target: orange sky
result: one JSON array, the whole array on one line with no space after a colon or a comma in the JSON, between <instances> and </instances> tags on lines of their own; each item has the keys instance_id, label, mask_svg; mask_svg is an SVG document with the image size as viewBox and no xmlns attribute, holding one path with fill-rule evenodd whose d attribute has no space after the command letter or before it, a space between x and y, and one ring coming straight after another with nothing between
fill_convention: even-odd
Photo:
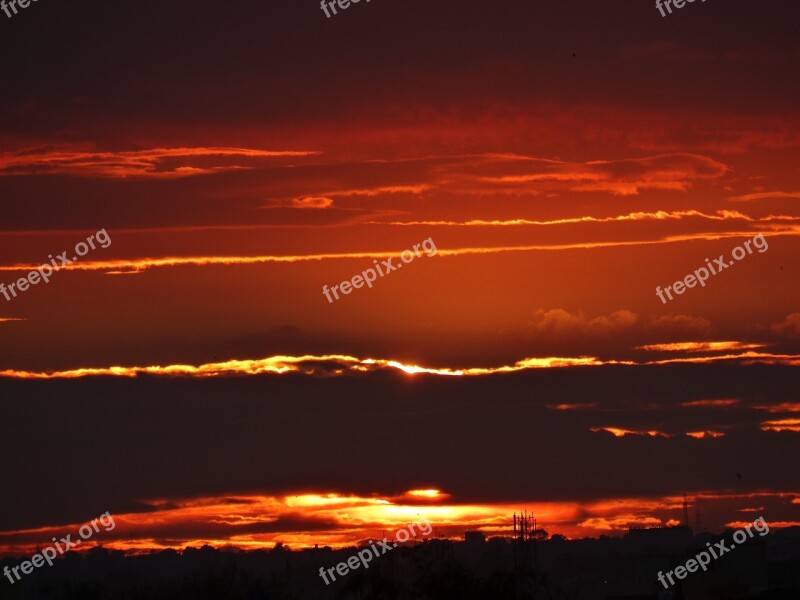
<instances>
[{"instance_id":1,"label":"orange sky","mask_svg":"<svg viewBox=\"0 0 800 600\"><path fill-rule=\"evenodd\" d=\"M0 452L20 458L12 495L0 500L0 549L22 550L110 509L120 522L108 545L133 549L200 544L347 544L398 526L425 510L436 532L455 538L471 527L501 533L515 510L532 510L547 531L572 537L621 533L629 526L665 524L681 519L683 493L697 500L706 525L719 529L764 505L768 522L797 524L800 482L790 458L798 449L797 391L800 342L800 114L796 64L800 58L792 7L760 7L758 23L742 1L695 7L664 22L652 6L533 6L443 8L414 0L412 7L380 2L326 24L317 7L246 6L194 14L189 44L182 9L162 6L157 23L125 6L94 7L91 17L57 6L36 26L44 45L30 45L33 18L18 19L0 41L0 50L30 49L9 72L0 104L0 282L7 286L103 228L112 240L0 306ZM333 303L322 292L425 240L437 249ZM655 290L667 287L760 234L768 244L665 304ZM85 484L60 504L46 497L47 484L72 487ZM532 466L521 479L506 463L512 456ZM411 489L442 490L421 505ZM619 463L643 477L634 481L617 472ZM138 45L144 23L150 32L145 50Z\"/></svg>"}]
</instances>

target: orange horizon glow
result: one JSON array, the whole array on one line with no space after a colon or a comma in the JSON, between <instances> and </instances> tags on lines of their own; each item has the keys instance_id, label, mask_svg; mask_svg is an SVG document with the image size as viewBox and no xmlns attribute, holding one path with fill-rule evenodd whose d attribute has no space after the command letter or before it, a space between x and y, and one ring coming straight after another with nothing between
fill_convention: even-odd
<instances>
[{"instance_id":1,"label":"orange horizon glow","mask_svg":"<svg viewBox=\"0 0 800 600\"><path fill-rule=\"evenodd\" d=\"M650 498L615 498L581 503L573 501L476 504L453 504L450 495L440 490L409 490L397 497L345 495L334 492L276 496L245 495L239 494L183 500L159 500L149 502L150 512L113 515L115 526L112 531L99 530L81 549L101 545L106 548L134 553L208 545L217 548L234 547L246 550L269 549L280 542L294 549L316 546L347 547L389 535L413 522L430 523L433 532L428 536L462 540L464 531L479 530L488 535L510 536L512 530L511 515L525 509L534 514L539 528L573 539L611 534L622 535L631 528L675 526L683 506L683 495ZM76 532L84 522L14 531L0 531L0 554L26 554L56 535ZM744 502L739 511L749 511L748 504L760 498L787 498L798 493L732 493L696 492L693 502ZM296 518L301 515L312 522L329 523L328 531L278 531L271 533L249 533L236 531L280 522L280 518ZM199 537L190 533L193 527L203 523L219 534ZM793 526L789 523L775 522L771 527ZM163 538L180 539L177 543L164 543ZM412 502L415 496L424 500L423 505Z\"/></svg>"}]
</instances>

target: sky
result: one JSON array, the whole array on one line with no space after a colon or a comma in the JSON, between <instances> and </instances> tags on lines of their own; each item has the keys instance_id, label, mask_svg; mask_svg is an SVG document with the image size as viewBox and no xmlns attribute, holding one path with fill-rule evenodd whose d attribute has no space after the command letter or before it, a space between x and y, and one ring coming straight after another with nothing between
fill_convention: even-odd
<instances>
[{"instance_id":1,"label":"sky","mask_svg":"<svg viewBox=\"0 0 800 600\"><path fill-rule=\"evenodd\" d=\"M771 527L800 525L798 366L800 362L800 170L798 7L788 2L732 0L688 4L664 16L649 2L436 2L383 0L354 4L329 17L312 0L120 4L74 0L67 5L43 0L0 20L0 284L0 378L0 452L8 457L0 495L0 552L23 552L110 510L119 526L96 541L131 551L204 544L246 547L349 545L426 515L438 535L456 538L469 529L508 534L512 513L530 509L543 529L572 538L622 534L630 528L682 523L685 494L694 528L716 530L764 516ZM370 288L352 279L385 264ZM46 264L35 285L16 283Z\"/></svg>"}]
</instances>

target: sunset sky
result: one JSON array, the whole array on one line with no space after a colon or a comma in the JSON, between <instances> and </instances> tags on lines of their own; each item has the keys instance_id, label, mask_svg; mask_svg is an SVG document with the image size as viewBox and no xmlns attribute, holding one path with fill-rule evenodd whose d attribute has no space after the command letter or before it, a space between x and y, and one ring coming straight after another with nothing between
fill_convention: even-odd
<instances>
[{"instance_id":1,"label":"sunset sky","mask_svg":"<svg viewBox=\"0 0 800 600\"><path fill-rule=\"evenodd\" d=\"M715 531L763 516L772 528L800 524L800 302L800 46L797 5L784 1L708 0L662 17L651 1L458 2L373 0L326 18L316 0L130 3L40 0L9 20L0 12L0 282L7 286L103 229L112 240L9 300L0 295L0 452L5 457L0 498L0 552L24 552L109 510L119 526L92 541L130 550L209 544L247 548L352 544L426 516L437 534L457 538L470 528L505 535L514 511L531 510L546 531L573 537L623 534L629 527L678 524L687 494L692 522ZM428 239L437 250L330 304L322 292L387 259ZM729 267L664 304L655 293L719 258ZM760 234L768 245L729 264L732 250Z\"/></svg>"}]
</instances>

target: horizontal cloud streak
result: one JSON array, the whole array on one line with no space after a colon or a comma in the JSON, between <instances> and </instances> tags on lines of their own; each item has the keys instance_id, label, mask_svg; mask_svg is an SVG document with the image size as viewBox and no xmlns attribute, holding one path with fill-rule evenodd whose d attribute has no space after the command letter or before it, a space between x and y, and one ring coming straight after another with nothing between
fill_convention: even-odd
<instances>
[{"instance_id":1,"label":"horizontal cloud streak","mask_svg":"<svg viewBox=\"0 0 800 600\"><path fill-rule=\"evenodd\" d=\"M629 360L603 360L592 356L569 357L533 357L522 359L511 365L463 368L429 367L405 363L389 359L360 358L346 355L319 355L289 356L281 355L260 359L234 360L196 365L178 364L159 366L121 366L81 368L61 371L41 372L7 369L0 372L0 377L24 379L71 379L96 376L133 377L143 374L172 377L219 377L245 375L300 373L305 375L338 376L348 372L374 372L388 369L401 371L410 375L422 374L452 377L493 375L535 369L615 365L635 366L640 365L660 365L690 363L702 364L715 362L742 361L748 364L754 363L800 365L800 355L747 352L737 354L727 354L715 356L690 357L638 362Z\"/></svg>"},{"instance_id":2,"label":"horizontal cloud streak","mask_svg":"<svg viewBox=\"0 0 800 600\"><path fill-rule=\"evenodd\" d=\"M123 273L127 271L136 272L158 267L225 265L248 265L264 263L287 263L341 259L355 259L399 257L400 251L376 251L374 252L350 252L297 255L223 256L200 256L122 259L102 261L86 261L69 264L62 270L103 271L115 274ZM714 241L725 238L738 238L751 236L751 232L739 231L708 233L679 234L648 240L581 242L548 245L544 244L509 246L468 247L456 248L439 248L438 256L480 255L513 252L552 251L640 246L666 244L697 240ZM42 264L30 263L19 263L11 265L0 265L0 271L22 272L38 268ZM790 226L774 231L769 235L794 236L800 235L800 226Z\"/></svg>"},{"instance_id":3,"label":"horizontal cloud streak","mask_svg":"<svg viewBox=\"0 0 800 600\"><path fill-rule=\"evenodd\" d=\"M251 168L236 164L190 164L191 160L216 158L259 159L279 157L301 157L313 155L318 153L305 151L272 151L242 148L218 147L185 147L181 148L158 148L134 151L93 151L43 148L0 153L0 175L23 175L64 174L87 177L132 178L174 178ZM166 166L166 162L171 160L178 164Z\"/></svg>"},{"instance_id":4,"label":"horizontal cloud streak","mask_svg":"<svg viewBox=\"0 0 800 600\"><path fill-rule=\"evenodd\" d=\"M760 192L736 196L731 197L728 199L732 201L745 202L757 200L784 198L788 199L793 198L800 198L800 192L790 192L774 191L772 192Z\"/></svg>"},{"instance_id":5,"label":"horizontal cloud streak","mask_svg":"<svg viewBox=\"0 0 800 600\"><path fill-rule=\"evenodd\" d=\"M636 221L655 221L680 220L694 217L714 221L726 221L731 220L758 223L769 223L773 221L800 221L800 216L794 216L772 215L765 217L754 218L738 211L719 210L714 214L708 214L697 210L671 211L660 210L653 212L636 212L608 217L585 216L547 220L516 219L496 220L473 219L466 221L389 221L385 222L375 221L361 224L404 226L518 226L532 225L545 226L587 223L606 223Z\"/></svg>"}]
</instances>

